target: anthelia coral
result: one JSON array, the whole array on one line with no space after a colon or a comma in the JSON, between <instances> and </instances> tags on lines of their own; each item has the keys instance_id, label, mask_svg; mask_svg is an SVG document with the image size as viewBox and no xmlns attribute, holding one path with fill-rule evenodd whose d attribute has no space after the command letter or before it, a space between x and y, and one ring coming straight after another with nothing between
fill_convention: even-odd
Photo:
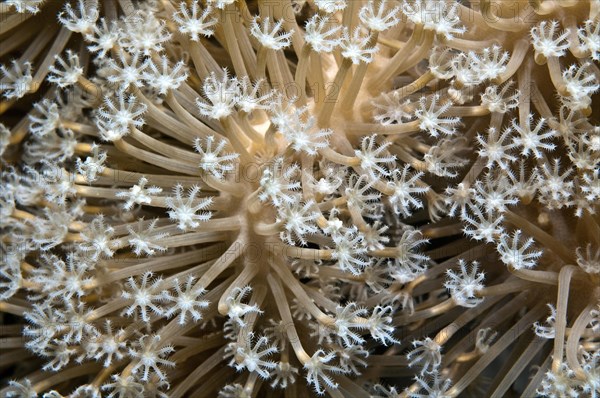
<instances>
[{"instance_id":1,"label":"anthelia coral","mask_svg":"<svg viewBox=\"0 0 600 398\"><path fill-rule=\"evenodd\" d=\"M596 0L4 0L0 5L0 152L1 156L0 395L4 397L306 397L600 397L600 33L600 1Z\"/></svg>"}]
</instances>

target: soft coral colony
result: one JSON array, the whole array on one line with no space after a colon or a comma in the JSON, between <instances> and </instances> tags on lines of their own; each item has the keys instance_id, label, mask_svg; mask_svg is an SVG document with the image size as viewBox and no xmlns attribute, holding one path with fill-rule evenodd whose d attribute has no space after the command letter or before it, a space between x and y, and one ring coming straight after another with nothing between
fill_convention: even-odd
<instances>
[{"instance_id":1,"label":"soft coral colony","mask_svg":"<svg viewBox=\"0 0 600 398\"><path fill-rule=\"evenodd\" d=\"M7 0L0 4L1 97L0 151L2 155L0 292L2 397L232 397L329 395L333 397L600 396L600 169L599 85L600 77L600 2L596 0L446 0L98 1Z\"/></svg>"}]
</instances>

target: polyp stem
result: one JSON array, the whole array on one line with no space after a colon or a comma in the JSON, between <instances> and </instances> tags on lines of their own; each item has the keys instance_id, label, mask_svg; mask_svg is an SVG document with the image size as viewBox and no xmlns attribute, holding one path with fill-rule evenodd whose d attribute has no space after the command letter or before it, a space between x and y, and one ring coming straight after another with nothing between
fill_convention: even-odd
<instances>
[{"instance_id":1,"label":"polyp stem","mask_svg":"<svg viewBox=\"0 0 600 398\"><path fill-rule=\"evenodd\" d=\"M572 276L576 269L576 267L572 265L568 265L561 268L559 275L556 312L555 334L552 367L552 371L556 374L560 372L560 367L563 362L563 349L565 341L565 334L567 323L567 308L569 296L570 283Z\"/></svg>"},{"instance_id":2,"label":"polyp stem","mask_svg":"<svg viewBox=\"0 0 600 398\"><path fill-rule=\"evenodd\" d=\"M543 244L543 245L556 254L566 263L572 263L574 259L571 251L558 240L530 222L529 220L516 214L509 210L505 212L506 220L510 223L519 228L524 232Z\"/></svg>"},{"instance_id":3,"label":"polyp stem","mask_svg":"<svg viewBox=\"0 0 600 398\"><path fill-rule=\"evenodd\" d=\"M370 63L361 62L356 68L356 69L351 82L344 94L342 102L341 107L343 111L349 114L354 111L354 104L367 72L368 67ZM374 32L371 36L368 43L367 47L373 47L377 41L379 32ZM351 2L352 5L355 2Z\"/></svg>"},{"instance_id":4,"label":"polyp stem","mask_svg":"<svg viewBox=\"0 0 600 398\"><path fill-rule=\"evenodd\" d=\"M325 128L329 126L329 122L338 99L343 83L352 63L351 59L344 58L340 67L336 75L329 91L325 96L324 101L318 116L318 124L321 128Z\"/></svg>"},{"instance_id":5,"label":"polyp stem","mask_svg":"<svg viewBox=\"0 0 600 398\"><path fill-rule=\"evenodd\" d=\"M298 360L303 364L309 361L310 357L303 348L300 338L295 327L286 296L282 286L278 278L272 274L268 274L267 280L279 311L283 324L286 325L286 333Z\"/></svg>"}]
</instances>

